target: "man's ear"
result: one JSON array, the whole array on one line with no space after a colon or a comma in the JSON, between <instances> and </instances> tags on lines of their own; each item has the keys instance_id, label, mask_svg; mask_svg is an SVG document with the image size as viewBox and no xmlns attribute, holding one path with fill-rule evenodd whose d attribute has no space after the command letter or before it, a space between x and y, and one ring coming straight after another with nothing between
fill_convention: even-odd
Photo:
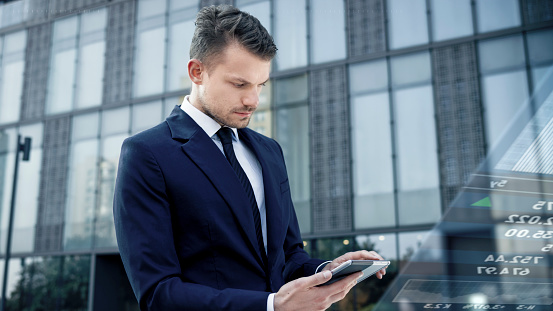
<instances>
[{"instance_id":1,"label":"man's ear","mask_svg":"<svg viewBox=\"0 0 553 311\"><path fill-rule=\"evenodd\" d=\"M202 84L203 74L205 70L205 66L204 65L200 60L196 59L191 59L188 63L188 72L190 80L195 84L200 85Z\"/></svg>"}]
</instances>

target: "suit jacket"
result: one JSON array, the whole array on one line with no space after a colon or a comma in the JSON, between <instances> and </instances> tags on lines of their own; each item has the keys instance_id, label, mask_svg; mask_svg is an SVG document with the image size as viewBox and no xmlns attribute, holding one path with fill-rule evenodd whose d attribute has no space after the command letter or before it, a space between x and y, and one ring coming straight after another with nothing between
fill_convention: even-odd
<instances>
[{"instance_id":1,"label":"suit jacket","mask_svg":"<svg viewBox=\"0 0 553 311\"><path fill-rule=\"evenodd\" d=\"M268 276L258 250L253 218L248 199L236 175L223 154L211 139L180 107L176 106L166 121L153 128L126 139L122 146L114 199L114 219L120 253L130 282L142 310L265 310L268 296L267 285L274 293L285 283L296 278L313 274L321 260L311 259L304 250L293 205L282 151L277 142L246 128L238 131L241 139L254 153L261 164L264 184L267 224Z\"/></svg>"}]
</instances>

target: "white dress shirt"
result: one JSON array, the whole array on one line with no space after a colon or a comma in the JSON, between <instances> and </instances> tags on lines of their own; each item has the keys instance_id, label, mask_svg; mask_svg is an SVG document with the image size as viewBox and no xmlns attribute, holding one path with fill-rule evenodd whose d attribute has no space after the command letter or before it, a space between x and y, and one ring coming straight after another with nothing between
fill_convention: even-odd
<instances>
[{"instance_id":1,"label":"white dress shirt","mask_svg":"<svg viewBox=\"0 0 553 311\"><path fill-rule=\"evenodd\" d=\"M265 201L263 180L262 169L260 164L253 152L246 147L240 140L236 128L231 128L233 133L233 146L236 157L247 176L252 186L260 214L263 239L265 250L267 249L267 227ZM215 143L224 155L222 143L216 133L221 127L217 122L192 105L189 101L189 96L186 96L180 107L185 112L196 122ZM274 311L273 300L274 302L274 294L270 294L267 303L267 311Z\"/></svg>"}]
</instances>

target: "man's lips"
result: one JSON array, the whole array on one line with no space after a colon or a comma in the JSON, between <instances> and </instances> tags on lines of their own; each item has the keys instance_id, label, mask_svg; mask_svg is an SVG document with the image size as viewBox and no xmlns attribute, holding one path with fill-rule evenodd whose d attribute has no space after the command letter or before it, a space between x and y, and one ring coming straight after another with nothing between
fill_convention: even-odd
<instances>
[{"instance_id":1,"label":"man's lips","mask_svg":"<svg viewBox=\"0 0 553 311\"><path fill-rule=\"evenodd\" d=\"M233 112L235 113L242 117L246 117L251 116L251 113L252 115L253 111L240 112L236 111L238 112Z\"/></svg>"}]
</instances>

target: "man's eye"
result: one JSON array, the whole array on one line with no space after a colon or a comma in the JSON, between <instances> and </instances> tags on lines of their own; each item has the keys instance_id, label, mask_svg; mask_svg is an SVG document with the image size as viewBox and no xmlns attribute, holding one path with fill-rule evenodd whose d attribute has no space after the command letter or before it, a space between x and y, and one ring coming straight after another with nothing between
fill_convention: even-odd
<instances>
[{"instance_id":1,"label":"man's eye","mask_svg":"<svg viewBox=\"0 0 553 311\"><path fill-rule=\"evenodd\" d=\"M246 84L240 83L234 83L235 87L240 88L241 88Z\"/></svg>"},{"instance_id":2,"label":"man's eye","mask_svg":"<svg viewBox=\"0 0 553 311\"><path fill-rule=\"evenodd\" d=\"M262 84L259 85L261 86L266 86L266 83L262 83Z\"/></svg>"}]
</instances>

